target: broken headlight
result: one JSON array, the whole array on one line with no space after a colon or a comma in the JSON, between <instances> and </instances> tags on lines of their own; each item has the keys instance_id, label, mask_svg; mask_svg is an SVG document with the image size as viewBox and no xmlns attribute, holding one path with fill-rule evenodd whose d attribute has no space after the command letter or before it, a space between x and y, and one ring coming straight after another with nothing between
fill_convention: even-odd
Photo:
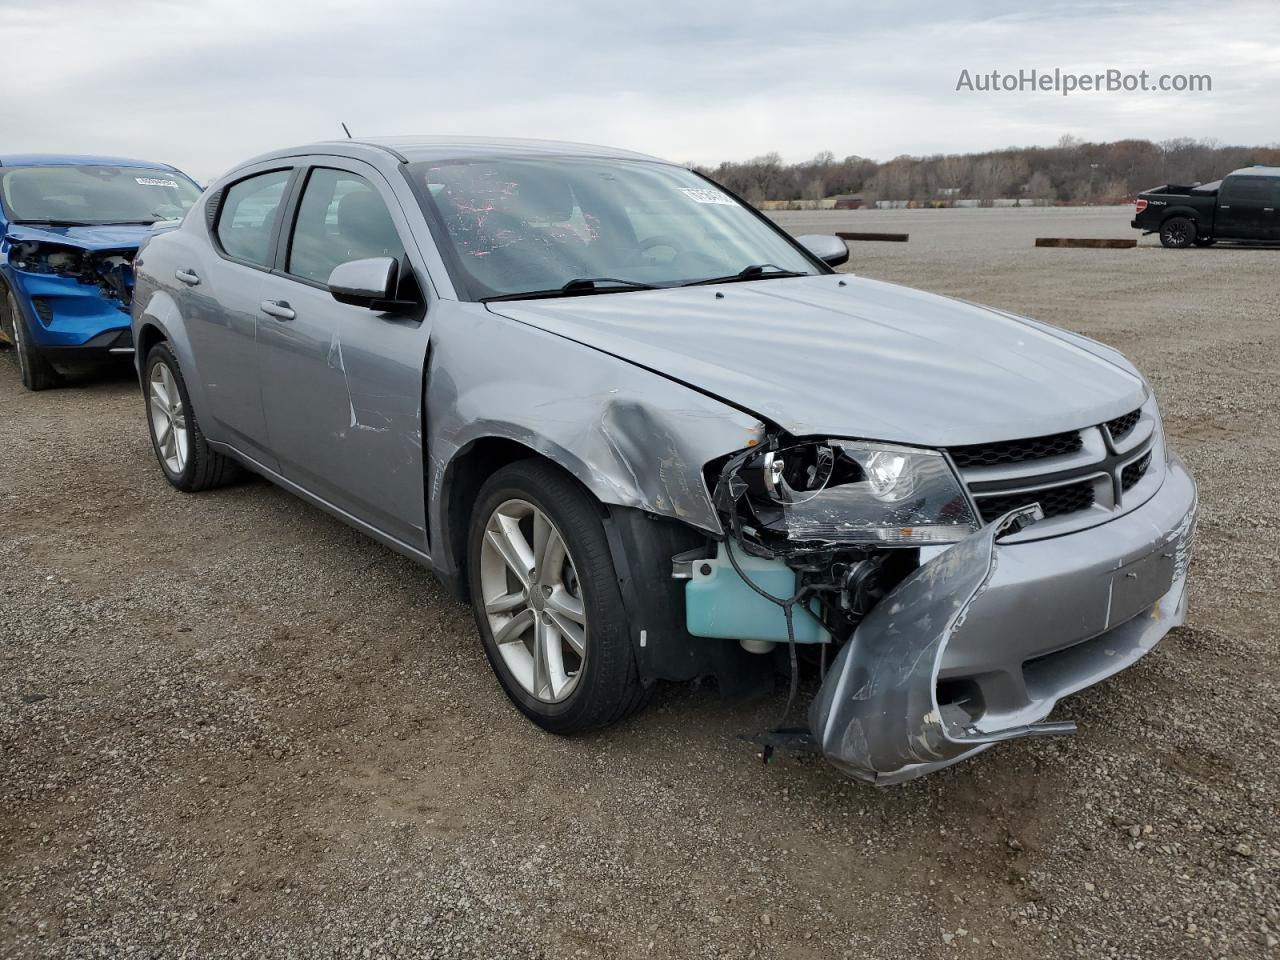
<instances>
[{"instance_id":1,"label":"broken headlight","mask_svg":"<svg viewBox=\"0 0 1280 960\"><path fill-rule=\"evenodd\" d=\"M970 501L948 461L939 451L880 443L833 439L805 442L763 452L741 464L738 474L743 495L740 501L754 514L753 529L797 543L903 546L957 542L980 528Z\"/></svg>"}]
</instances>

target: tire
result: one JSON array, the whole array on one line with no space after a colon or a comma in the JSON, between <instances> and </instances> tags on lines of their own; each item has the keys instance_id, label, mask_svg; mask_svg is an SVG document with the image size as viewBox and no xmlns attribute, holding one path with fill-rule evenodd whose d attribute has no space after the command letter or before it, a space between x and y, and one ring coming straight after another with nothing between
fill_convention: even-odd
<instances>
[{"instance_id":1,"label":"tire","mask_svg":"<svg viewBox=\"0 0 1280 960\"><path fill-rule=\"evenodd\" d=\"M1212 237L1202 236L1198 236L1194 242L1196 246L1203 247L1208 247L1212 246L1216 243L1216 239Z\"/></svg>"},{"instance_id":2,"label":"tire","mask_svg":"<svg viewBox=\"0 0 1280 960\"><path fill-rule=\"evenodd\" d=\"M481 488L469 524L467 568L474 613L486 654L504 692L524 715L548 732L564 735L600 728L626 717L644 705L647 693L639 678L630 633L598 503L577 483L549 464L529 459L500 468ZM514 567L533 566L525 589ZM533 555L540 539L545 545L541 571ZM516 565L505 560L513 547L520 558ZM521 535L518 545L510 535L512 528Z\"/></svg>"},{"instance_id":3,"label":"tire","mask_svg":"<svg viewBox=\"0 0 1280 960\"><path fill-rule=\"evenodd\" d=\"M23 313L11 289L5 293L5 309L6 333L12 343L19 370L21 381L28 390L36 391L54 388L62 383L62 378L32 341Z\"/></svg>"},{"instance_id":4,"label":"tire","mask_svg":"<svg viewBox=\"0 0 1280 960\"><path fill-rule=\"evenodd\" d=\"M1168 248L1181 249L1188 247L1196 241L1197 231L1195 223L1187 217L1171 217L1161 225L1160 238L1163 245Z\"/></svg>"},{"instance_id":5,"label":"tire","mask_svg":"<svg viewBox=\"0 0 1280 960\"><path fill-rule=\"evenodd\" d=\"M166 343L160 342L149 351L144 368L143 384L148 430L159 465L170 484L184 492L197 492L224 485L239 477L240 469L234 461L210 447L199 425L178 362Z\"/></svg>"}]
</instances>

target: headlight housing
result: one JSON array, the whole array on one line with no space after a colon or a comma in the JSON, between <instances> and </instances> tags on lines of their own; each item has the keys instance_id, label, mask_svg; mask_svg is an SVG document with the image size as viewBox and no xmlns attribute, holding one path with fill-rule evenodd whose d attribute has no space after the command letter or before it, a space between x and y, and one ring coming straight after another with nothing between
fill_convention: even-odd
<instances>
[{"instance_id":1,"label":"headlight housing","mask_svg":"<svg viewBox=\"0 0 1280 960\"><path fill-rule=\"evenodd\" d=\"M935 450L864 441L831 439L796 443L746 459L739 472L746 501L763 532L784 537L793 544L807 543L894 546L909 546L958 542L981 526L962 485L943 453Z\"/></svg>"}]
</instances>

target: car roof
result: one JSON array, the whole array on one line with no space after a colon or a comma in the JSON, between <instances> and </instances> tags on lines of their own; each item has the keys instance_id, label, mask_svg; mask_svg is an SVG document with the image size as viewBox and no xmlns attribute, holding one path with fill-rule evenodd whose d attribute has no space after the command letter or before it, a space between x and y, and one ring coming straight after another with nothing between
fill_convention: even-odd
<instances>
[{"instance_id":1,"label":"car roof","mask_svg":"<svg viewBox=\"0 0 1280 960\"><path fill-rule=\"evenodd\" d=\"M49 154L12 154L0 156L0 167L33 166L84 166L88 165L130 167L176 171L171 165L152 161L145 161L128 158L94 155Z\"/></svg>"},{"instance_id":2,"label":"car roof","mask_svg":"<svg viewBox=\"0 0 1280 960\"><path fill-rule=\"evenodd\" d=\"M646 154L598 145L535 139L445 136L395 136L324 141L269 152L238 165L236 169L261 162L293 156L320 154L361 157L393 158L398 162L438 161L508 157L583 157L636 160L664 163L669 162Z\"/></svg>"},{"instance_id":3,"label":"car roof","mask_svg":"<svg viewBox=\"0 0 1280 960\"><path fill-rule=\"evenodd\" d=\"M1274 166L1254 165L1256 166L1242 168L1233 171L1229 176L1246 175L1257 176L1280 177L1280 167Z\"/></svg>"}]
</instances>

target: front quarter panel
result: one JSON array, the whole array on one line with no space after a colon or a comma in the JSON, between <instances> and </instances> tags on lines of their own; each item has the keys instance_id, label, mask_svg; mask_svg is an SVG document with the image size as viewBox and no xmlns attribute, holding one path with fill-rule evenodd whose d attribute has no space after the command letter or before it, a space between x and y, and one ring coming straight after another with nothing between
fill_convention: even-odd
<instances>
[{"instance_id":1,"label":"front quarter panel","mask_svg":"<svg viewBox=\"0 0 1280 960\"><path fill-rule=\"evenodd\" d=\"M708 461L762 440L765 426L757 418L657 374L562 337L491 313L482 304L442 301L434 330L427 393L430 497L433 529L443 529L451 476L456 459L478 441L493 437L516 442L558 463L584 484L602 503L641 509L715 534L721 530L701 471Z\"/></svg>"}]
</instances>

